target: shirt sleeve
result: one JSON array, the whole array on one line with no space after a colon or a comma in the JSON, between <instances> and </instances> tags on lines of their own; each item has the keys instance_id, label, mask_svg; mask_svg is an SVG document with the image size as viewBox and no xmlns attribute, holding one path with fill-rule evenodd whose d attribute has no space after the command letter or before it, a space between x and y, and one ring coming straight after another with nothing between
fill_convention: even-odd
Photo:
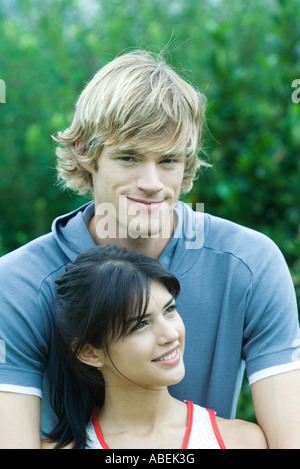
<instances>
[{"instance_id":1,"label":"shirt sleeve","mask_svg":"<svg viewBox=\"0 0 300 469\"><path fill-rule=\"evenodd\" d=\"M295 291L290 273L286 263L279 249L269 238L264 237L256 253L256 265L252 269L253 277L248 299L247 310L245 320L243 352L243 357L246 362L246 367L249 383L252 384L256 381L265 377L300 368L300 342L299 323Z\"/></svg>"},{"instance_id":2,"label":"shirt sleeve","mask_svg":"<svg viewBox=\"0 0 300 469\"><path fill-rule=\"evenodd\" d=\"M41 261L26 253L22 247L21 249L2 257L0 261L0 283L1 287L0 298L0 391L8 391L36 395L42 398L42 390L43 374L46 364L49 346L50 320L50 308L46 293L42 286L40 267Z\"/></svg>"}]
</instances>

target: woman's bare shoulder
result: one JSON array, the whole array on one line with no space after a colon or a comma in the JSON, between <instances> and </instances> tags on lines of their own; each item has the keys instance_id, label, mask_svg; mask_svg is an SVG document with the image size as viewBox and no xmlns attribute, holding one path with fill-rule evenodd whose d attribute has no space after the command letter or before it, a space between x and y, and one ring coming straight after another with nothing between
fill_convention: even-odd
<instances>
[{"instance_id":1,"label":"woman's bare shoulder","mask_svg":"<svg viewBox=\"0 0 300 469\"><path fill-rule=\"evenodd\" d=\"M237 419L233 420L217 417L217 422L222 438L227 449L268 449L266 438L261 428L257 424Z\"/></svg>"}]
</instances>

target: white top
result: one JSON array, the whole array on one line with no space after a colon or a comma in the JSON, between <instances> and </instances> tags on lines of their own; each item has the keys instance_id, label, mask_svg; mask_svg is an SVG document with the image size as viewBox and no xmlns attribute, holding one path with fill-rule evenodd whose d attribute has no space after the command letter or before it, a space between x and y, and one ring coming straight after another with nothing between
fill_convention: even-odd
<instances>
[{"instance_id":1,"label":"white top","mask_svg":"<svg viewBox=\"0 0 300 469\"><path fill-rule=\"evenodd\" d=\"M214 411L202 407L194 404L190 401L186 401L188 408L188 414L186 431L182 447L181 449L226 449L218 428ZM87 444L86 449L110 449L106 442L97 418L97 409L95 409L86 427L87 435Z\"/></svg>"}]
</instances>

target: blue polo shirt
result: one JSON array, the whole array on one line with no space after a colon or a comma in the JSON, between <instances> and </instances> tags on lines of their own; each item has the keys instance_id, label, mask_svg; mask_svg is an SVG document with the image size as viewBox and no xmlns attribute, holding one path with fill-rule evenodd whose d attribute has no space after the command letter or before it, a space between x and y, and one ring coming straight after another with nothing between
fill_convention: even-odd
<instances>
[{"instance_id":1,"label":"blue polo shirt","mask_svg":"<svg viewBox=\"0 0 300 469\"><path fill-rule=\"evenodd\" d=\"M300 335L295 293L289 270L279 249L269 238L260 233L208 214L194 211L186 204L179 202L176 207L176 228L159 261L177 276L181 285L181 291L177 301L177 308L184 321L186 329L185 365L186 374L182 382L170 388L171 395L183 400L190 400L199 405L213 409L221 416L227 418L234 417L243 374L245 366L250 384L265 377L300 368ZM48 386L52 369L55 365L52 350L54 327L52 305L55 295L55 280L64 270L67 263L95 245L87 229L88 223L94 212L94 204L90 203L69 214L59 217L53 223L51 232L0 258L0 390L36 395L42 398L42 429L47 432L53 427L54 417L49 401Z\"/></svg>"}]
</instances>

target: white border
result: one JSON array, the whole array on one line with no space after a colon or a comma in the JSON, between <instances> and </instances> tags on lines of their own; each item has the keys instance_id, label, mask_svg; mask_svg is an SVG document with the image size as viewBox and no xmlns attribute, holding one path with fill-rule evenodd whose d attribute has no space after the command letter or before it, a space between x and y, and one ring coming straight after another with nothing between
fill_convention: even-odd
<instances>
[{"instance_id":1,"label":"white border","mask_svg":"<svg viewBox=\"0 0 300 469\"><path fill-rule=\"evenodd\" d=\"M289 363L281 365L274 366L254 373L248 377L249 386L260 380L268 377L283 373L300 369L300 361L294 361Z\"/></svg>"},{"instance_id":2,"label":"white border","mask_svg":"<svg viewBox=\"0 0 300 469\"><path fill-rule=\"evenodd\" d=\"M42 398L42 392L39 388L30 387L15 385L4 384L0 384L0 392L8 392L20 394L33 395Z\"/></svg>"}]
</instances>

